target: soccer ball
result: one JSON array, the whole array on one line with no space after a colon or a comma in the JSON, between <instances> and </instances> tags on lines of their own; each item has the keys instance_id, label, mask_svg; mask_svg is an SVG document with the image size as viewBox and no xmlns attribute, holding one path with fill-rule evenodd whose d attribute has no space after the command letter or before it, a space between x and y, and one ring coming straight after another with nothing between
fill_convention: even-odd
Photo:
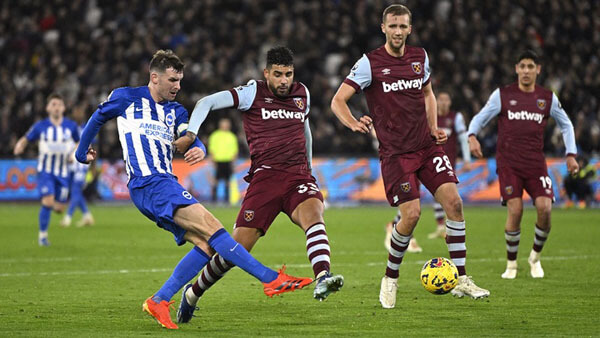
<instances>
[{"instance_id":1,"label":"soccer ball","mask_svg":"<svg viewBox=\"0 0 600 338\"><path fill-rule=\"evenodd\" d=\"M452 261L442 257L436 257L426 262L421 271L420 275L421 283L426 290L434 294L445 294L451 291L458 283L458 270Z\"/></svg>"}]
</instances>

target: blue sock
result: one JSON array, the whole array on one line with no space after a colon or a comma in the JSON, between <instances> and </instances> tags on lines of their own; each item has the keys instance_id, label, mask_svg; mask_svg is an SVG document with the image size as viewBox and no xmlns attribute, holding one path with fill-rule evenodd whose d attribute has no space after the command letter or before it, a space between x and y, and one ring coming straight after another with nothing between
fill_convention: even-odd
<instances>
[{"instance_id":1,"label":"blue sock","mask_svg":"<svg viewBox=\"0 0 600 338\"><path fill-rule=\"evenodd\" d=\"M163 300L168 301L188 282L197 275L202 268L209 262L210 257L198 247L194 247L189 253L184 256L175 268L172 274L166 282L152 298L155 302L159 303Z\"/></svg>"},{"instance_id":2,"label":"blue sock","mask_svg":"<svg viewBox=\"0 0 600 338\"><path fill-rule=\"evenodd\" d=\"M51 207L47 207L42 205L39 214L39 230L43 232L47 231L49 224L52 209Z\"/></svg>"},{"instance_id":3,"label":"blue sock","mask_svg":"<svg viewBox=\"0 0 600 338\"><path fill-rule=\"evenodd\" d=\"M76 207L76 204L73 198L72 198L69 204L69 206L67 210L67 215L70 217L72 217Z\"/></svg>"},{"instance_id":4,"label":"blue sock","mask_svg":"<svg viewBox=\"0 0 600 338\"><path fill-rule=\"evenodd\" d=\"M89 212L85 198L82 195L79 201L79 206L83 214L85 214Z\"/></svg>"},{"instance_id":5,"label":"blue sock","mask_svg":"<svg viewBox=\"0 0 600 338\"><path fill-rule=\"evenodd\" d=\"M258 279L265 284L276 279L279 274L275 271L268 268L251 256L245 248L233 239L225 229L221 229L214 233L208 241L209 245L216 251L226 260L232 263Z\"/></svg>"}]
</instances>

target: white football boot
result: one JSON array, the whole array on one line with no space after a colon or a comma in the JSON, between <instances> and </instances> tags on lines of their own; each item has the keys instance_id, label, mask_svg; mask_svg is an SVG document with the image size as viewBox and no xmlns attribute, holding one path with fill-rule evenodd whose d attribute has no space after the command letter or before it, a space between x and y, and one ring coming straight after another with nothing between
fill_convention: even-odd
<instances>
[{"instance_id":1,"label":"white football boot","mask_svg":"<svg viewBox=\"0 0 600 338\"><path fill-rule=\"evenodd\" d=\"M93 217L91 213L87 213L85 214L84 214L80 221L77 223L77 227L92 226L95 222Z\"/></svg>"},{"instance_id":2,"label":"white football boot","mask_svg":"<svg viewBox=\"0 0 600 338\"><path fill-rule=\"evenodd\" d=\"M507 266L505 272L500 276L504 279L515 279L517 275L517 261L515 260L508 260L507 262Z\"/></svg>"},{"instance_id":3,"label":"white football boot","mask_svg":"<svg viewBox=\"0 0 600 338\"><path fill-rule=\"evenodd\" d=\"M544 276L544 271L541 265L540 258L540 253L536 252L532 250L528 259L528 262L530 266L530 272L532 277L535 278L543 278Z\"/></svg>"},{"instance_id":4,"label":"white football boot","mask_svg":"<svg viewBox=\"0 0 600 338\"><path fill-rule=\"evenodd\" d=\"M487 297L491 294L488 290L481 288L476 285L475 284L470 276L463 275L459 276L458 283L456 287L451 291L451 294L458 297L468 296L474 299L478 299L480 298Z\"/></svg>"},{"instance_id":5,"label":"white football boot","mask_svg":"<svg viewBox=\"0 0 600 338\"><path fill-rule=\"evenodd\" d=\"M391 278L384 276L381 282L381 287L380 291L379 300L381 304L384 309L390 309L395 307L397 290L398 286L397 279Z\"/></svg>"},{"instance_id":6,"label":"white football boot","mask_svg":"<svg viewBox=\"0 0 600 338\"><path fill-rule=\"evenodd\" d=\"M445 239L446 235L446 233L445 226L439 226L439 224L436 228L436 230L429 234L428 234L427 238L429 239L433 239L438 238Z\"/></svg>"},{"instance_id":7,"label":"white football boot","mask_svg":"<svg viewBox=\"0 0 600 338\"><path fill-rule=\"evenodd\" d=\"M413 237L411 237L409 244L406 250L407 252L412 253L421 253L423 250L418 244L415 238Z\"/></svg>"},{"instance_id":8,"label":"white football boot","mask_svg":"<svg viewBox=\"0 0 600 338\"><path fill-rule=\"evenodd\" d=\"M61 220L59 224L62 227L69 227L71 224L72 220L70 216L65 214L63 218Z\"/></svg>"}]
</instances>

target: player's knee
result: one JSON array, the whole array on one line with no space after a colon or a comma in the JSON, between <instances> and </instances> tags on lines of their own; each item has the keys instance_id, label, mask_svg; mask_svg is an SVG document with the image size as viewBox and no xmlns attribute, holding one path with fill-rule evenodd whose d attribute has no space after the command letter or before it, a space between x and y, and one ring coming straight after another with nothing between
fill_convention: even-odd
<instances>
[{"instance_id":1,"label":"player's knee","mask_svg":"<svg viewBox=\"0 0 600 338\"><path fill-rule=\"evenodd\" d=\"M416 225L419 219L421 214L421 210L420 207L414 207L416 208L412 208L405 212L403 212L402 218L401 220L407 224L410 225Z\"/></svg>"},{"instance_id":2,"label":"player's knee","mask_svg":"<svg viewBox=\"0 0 600 338\"><path fill-rule=\"evenodd\" d=\"M551 212L551 203L541 203L541 204L537 206L538 213L543 215L546 216L550 216Z\"/></svg>"},{"instance_id":3,"label":"player's knee","mask_svg":"<svg viewBox=\"0 0 600 338\"><path fill-rule=\"evenodd\" d=\"M463 206L462 199L457 195L448 200L446 204L447 213L449 216L451 215L455 217L459 217L462 216Z\"/></svg>"}]
</instances>

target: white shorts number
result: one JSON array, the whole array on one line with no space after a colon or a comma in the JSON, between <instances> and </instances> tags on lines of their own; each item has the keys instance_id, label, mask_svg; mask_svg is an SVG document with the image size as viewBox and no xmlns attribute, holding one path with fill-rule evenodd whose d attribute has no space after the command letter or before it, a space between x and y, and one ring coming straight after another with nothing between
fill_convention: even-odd
<instances>
[{"instance_id":1,"label":"white shorts number","mask_svg":"<svg viewBox=\"0 0 600 338\"><path fill-rule=\"evenodd\" d=\"M298 193L302 194L307 192L309 189L313 191L319 191L319 189L317 185L313 183L305 183L307 184L302 184L297 187L298 189Z\"/></svg>"},{"instance_id":2,"label":"white shorts number","mask_svg":"<svg viewBox=\"0 0 600 338\"><path fill-rule=\"evenodd\" d=\"M435 168L437 173L444 171L448 169L453 170L451 163L446 155L442 156L444 157L437 157L433 158L433 162L436 166Z\"/></svg>"},{"instance_id":3,"label":"white shorts number","mask_svg":"<svg viewBox=\"0 0 600 338\"><path fill-rule=\"evenodd\" d=\"M540 179L542 183L542 187L545 189L551 189L552 187L552 182L549 176L540 176L539 179Z\"/></svg>"}]
</instances>

